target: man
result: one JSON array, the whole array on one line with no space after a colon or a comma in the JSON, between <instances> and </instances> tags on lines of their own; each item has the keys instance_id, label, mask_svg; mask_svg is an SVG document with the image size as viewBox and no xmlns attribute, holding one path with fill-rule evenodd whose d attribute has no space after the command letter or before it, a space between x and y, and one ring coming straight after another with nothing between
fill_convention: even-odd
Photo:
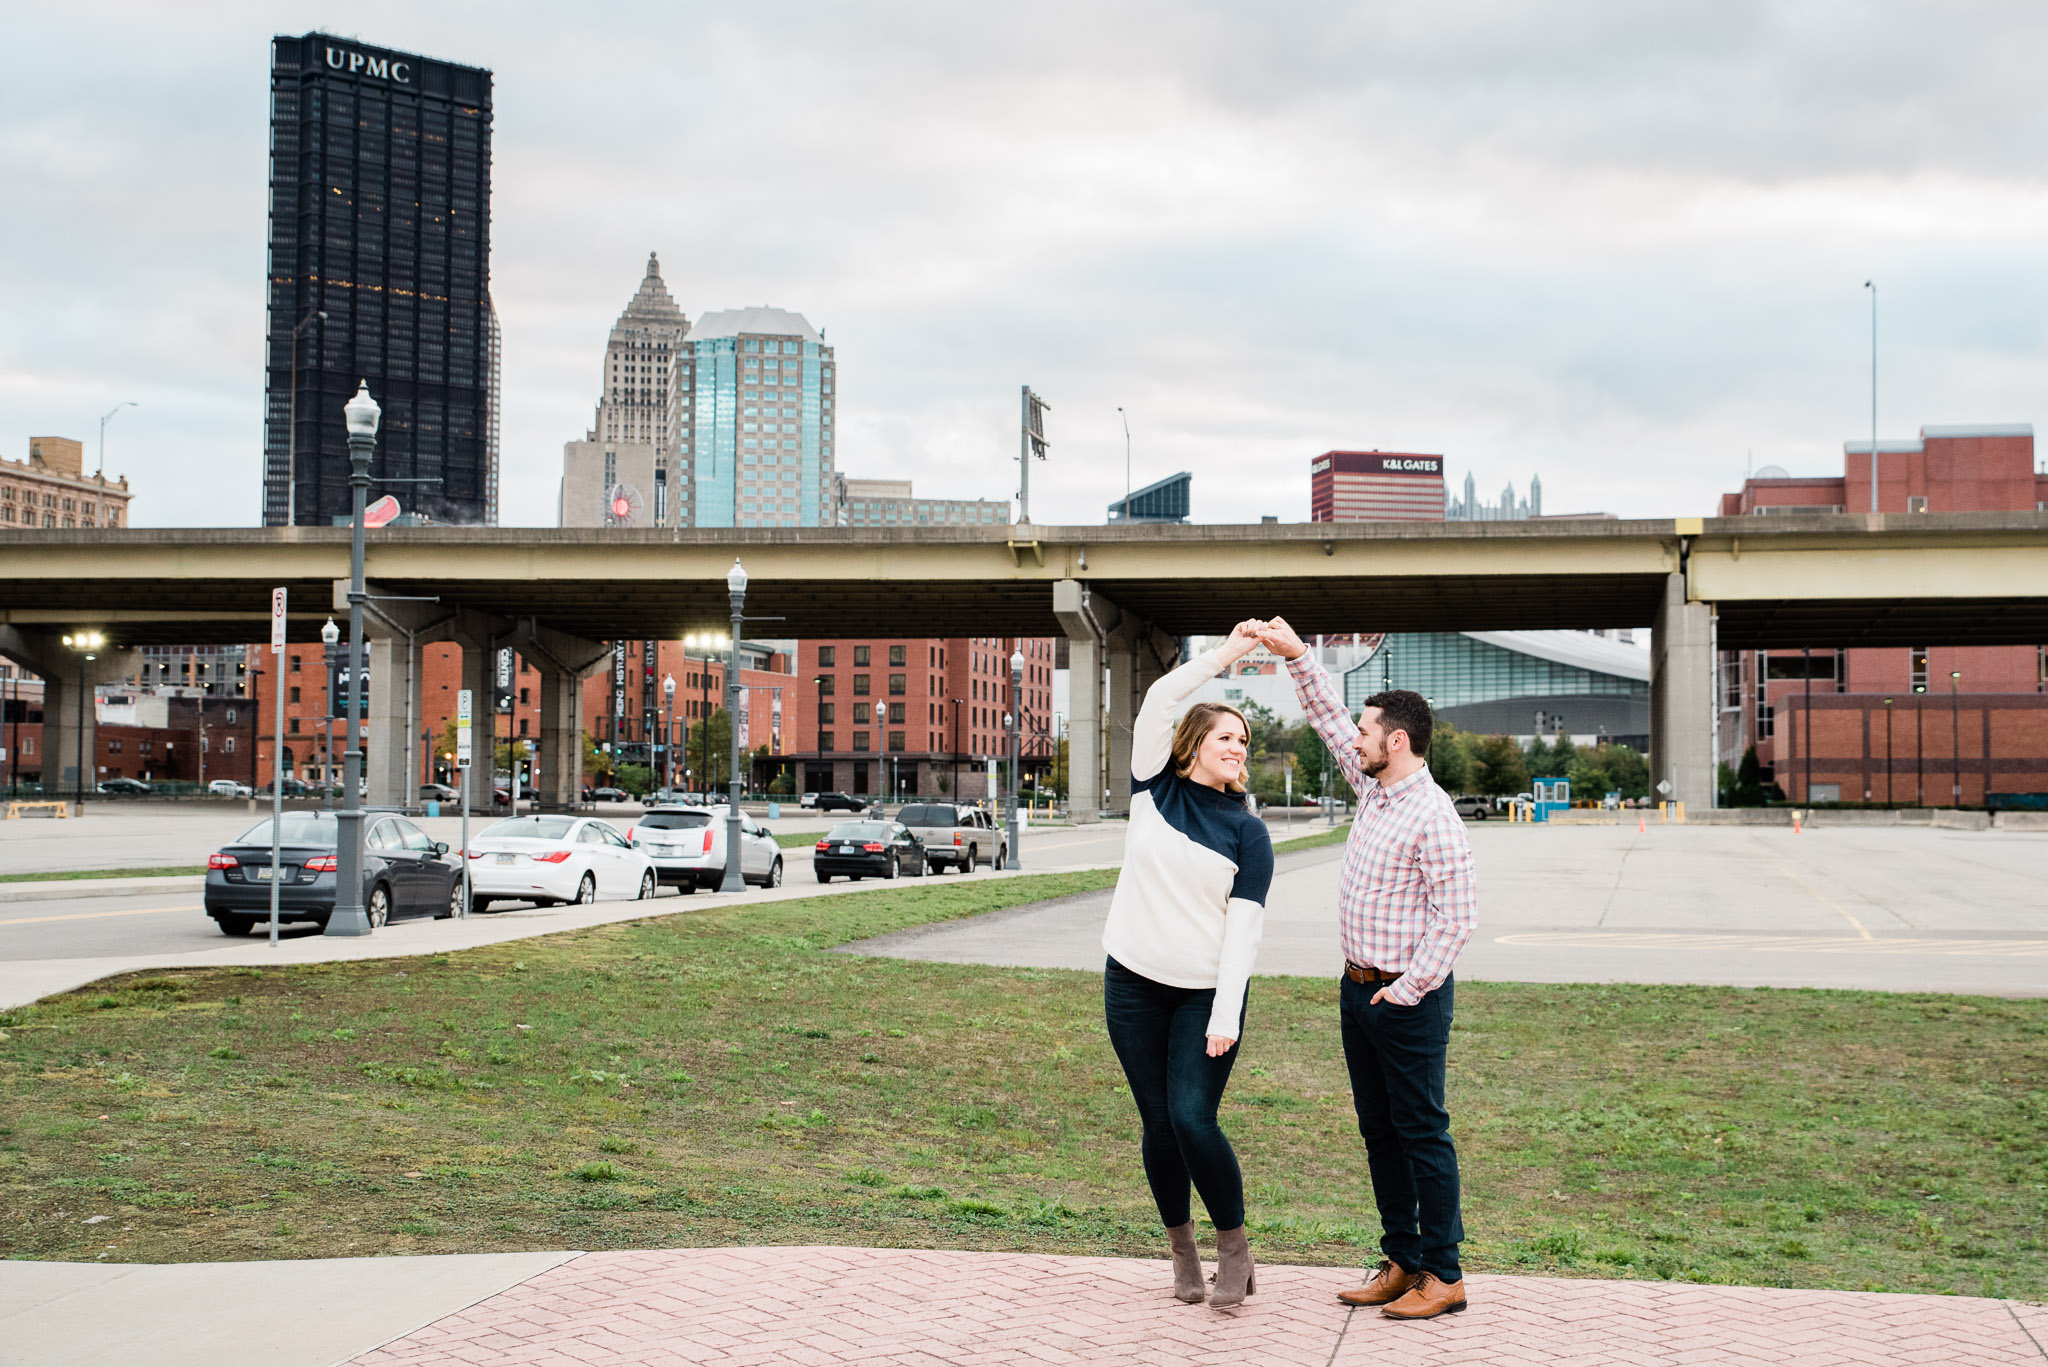
<instances>
[{"instance_id":1,"label":"man","mask_svg":"<svg viewBox=\"0 0 2048 1367\"><path fill-rule=\"evenodd\" d=\"M1342 864L1339 895L1340 928L1347 964L1340 986L1340 1021L1348 1072L1383 1230L1383 1260L1366 1286L1339 1294L1346 1305L1383 1307L1385 1316L1418 1320L1466 1308L1457 1248L1463 1237L1457 1163L1445 1102L1446 1055L1453 1010L1452 965L1476 926L1476 888L1473 862L1462 820L1425 765L1433 722L1427 701L1411 691L1389 690L1369 697L1355 725L1328 675L1284 619L1274 618L1260 637L1267 648L1285 659L1308 717L1360 799Z\"/></svg>"}]
</instances>

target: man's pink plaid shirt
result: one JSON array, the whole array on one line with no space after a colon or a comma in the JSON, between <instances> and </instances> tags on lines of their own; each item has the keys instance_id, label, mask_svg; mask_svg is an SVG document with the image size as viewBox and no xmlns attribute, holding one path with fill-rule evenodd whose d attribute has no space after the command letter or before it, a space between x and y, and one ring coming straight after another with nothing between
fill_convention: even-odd
<instances>
[{"instance_id":1,"label":"man's pink plaid shirt","mask_svg":"<svg viewBox=\"0 0 2048 1367\"><path fill-rule=\"evenodd\" d=\"M1427 767L1386 788L1364 773L1353 745L1358 730L1326 671L1307 653L1288 664L1308 718L1359 795L1360 807L1346 846L1339 889L1340 933L1347 960L1403 975L1385 989L1389 1000L1411 1006L1444 981L1477 925L1476 876L1469 841L1449 796L1435 783Z\"/></svg>"}]
</instances>

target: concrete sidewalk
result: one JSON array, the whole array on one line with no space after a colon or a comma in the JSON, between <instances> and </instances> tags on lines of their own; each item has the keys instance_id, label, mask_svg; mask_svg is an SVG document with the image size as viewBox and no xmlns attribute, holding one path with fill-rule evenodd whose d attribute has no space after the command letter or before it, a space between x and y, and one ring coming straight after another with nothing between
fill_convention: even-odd
<instances>
[{"instance_id":1,"label":"concrete sidewalk","mask_svg":"<svg viewBox=\"0 0 2048 1367\"><path fill-rule=\"evenodd\" d=\"M1175 1302L1165 1261L921 1250L785 1247L130 1267L0 1263L0 1364L150 1363L155 1367L369 1367L458 1362L473 1367L842 1364L889 1367L1086 1363L1134 1367L1241 1364L1545 1367L1889 1367L1933 1363L2002 1367L2048 1364L2048 1307L1980 1298L1472 1275L1465 1314L1405 1324L1336 1303L1335 1292L1360 1281L1357 1269L1262 1265L1256 1295L1234 1312Z\"/></svg>"}]
</instances>

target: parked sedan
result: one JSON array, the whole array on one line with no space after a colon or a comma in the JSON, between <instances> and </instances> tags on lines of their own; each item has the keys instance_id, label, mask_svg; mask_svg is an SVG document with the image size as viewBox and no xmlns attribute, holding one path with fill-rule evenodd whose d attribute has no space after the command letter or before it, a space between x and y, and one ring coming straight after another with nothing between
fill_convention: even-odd
<instances>
[{"instance_id":1,"label":"parked sedan","mask_svg":"<svg viewBox=\"0 0 2048 1367\"><path fill-rule=\"evenodd\" d=\"M828 883L834 876L845 875L855 882L870 876L894 879L901 873L922 878L929 870L925 847L917 835L898 821L848 821L835 824L815 846L813 865L819 883Z\"/></svg>"},{"instance_id":2,"label":"parked sedan","mask_svg":"<svg viewBox=\"0 0 2048 1367\"><path fill-rule=\"evenodd\" d=\"M103 794L112 795L139 796L152 794L155 790L149 783L131 778L118 777L108 779L98 784L98 791Z\"/></svg>"},{"instance_id":3,"label":"parked sedan","mask_svg":"<svg viewBox=\"0 0 2048 1367\"><path fill-rule=\"evenodd\" d=\"M418 795L419 801L454 802L459 801L461 793L455 788L445 784L432 782L419 785Z\"/></svg>"},{"instance_id":4,"label":"parked sedan","mask_svg":"<svg viewBox=\"0 0 2048 1367\"><path fill-rule=\"evenodd\" d=\"M819 812L836 811L847 811L856 812L865 811L870 805L870 799L836 792L818 794L811 805Z\"/></svg>"},{"instance_id":5,"label":"parked sedan","mask_svg":"<svg viewBox=\"0 0 2048 1367\"><path fill-rule=\"evenodd\" d=\"M680 887L686 894L701 888L714 891L723 883L730 808L675 804L651 808L628 829L627 838L651 857L661 883ZM741 869L743 882L769 888L782 885L783 861L779 846L768 831L743 812L740 819Z\"/></svg>"},{"instance_id":6,"label":"parked sedan","mask_svg":"<svg viewBox=\"0 0 2048 1367\"><path fill-rule=\"evenodd\" d=\"M543 906L608 899L648 898L654 896L659 878L651 860L610 824L600 819L562 814L536 814L511 817L495 822L472 839L467 850L475 911L485 911L492 902L523 901Z\"/></svg>"},{"instance_id":7,"label":"parked sedan","mask_svg":"<svg viewBox=\"0 0 2048 1367\"><path fill-rule=\"evenodd\" d=\"M592 792L591 799L598 802L621 803L631 801L630 795L623 790L616 787L605 786L596 788Z\"/></svg>"},{"instance_id":8,"label":"parked sedan","mask_svg":"<svg viewBox=\"0 0 2048 1367\"><path fill-rule=\"evenodd\" d=\"M459 912L462 894L459 862L448 857L448 845L433 841L410 821L390 814L371 817L364 834L363 905L373 930L382 927L393 916L419 913L444 918ZM282 818L280 859L276 871L281 922L313 921L324 928L335 908L338 861L338 821L332 812L287 812ZM204 894L205 909L226 935L246 935L269 916L272 875L272 826L268 817L209 857Z\"/></svg>"},{"instance_id":9,"label":"parked sedan","mask_svg":"<svg viewBox=\"0 0 2048 1367\"><path fill-rule=\"evenodd\" d=\"M238 797L246 798L253 795L253 787L230 779L219 779L209 782L207 791L211 796Z\"/></svg>"}]
</instances>

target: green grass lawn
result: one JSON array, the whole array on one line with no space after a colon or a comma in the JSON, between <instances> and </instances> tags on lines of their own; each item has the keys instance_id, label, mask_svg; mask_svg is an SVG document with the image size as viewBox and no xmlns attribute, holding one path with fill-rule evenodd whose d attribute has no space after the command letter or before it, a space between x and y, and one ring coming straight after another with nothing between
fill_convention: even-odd
<instances>
[{"instance_id":1,"label":"green grass lawn","mask_svg":"<svg viewBox=\"0 0 2048 1367\"><path fill-rule=\"evenodd\" d=\"M181 1260L804 1241L1158 1255L1163 1247L1139 1168L1134 1114L1102 1029L1096 975L859 958L827 947L895 928L1101 887L1112 872L965 880L686 913L423 959L147 974L97 986L0 1017L0 1254L19 1258ZM1834 992L1468 984L1460 986L1450 1094L1464 1166L1469 1265L1479 1269L2048 1297L2048 1002ZM1246 1050L1225 1103L1225 1122L1246 1167L1255 1248L1266 1260L1354 1264L1372 1258L1377 1229L1337 1044L1332 983L1268 978L1253 983Z\"/></svg>"},{"instance_id":2,"label":"green grass lawn","mask_svg":"<svg viewBox=\"0 0 2048 1367\"><path fill-rule=\"evenodd\" d=\"M93 869L4 874L0 874L0 884L89 879L169 876L194 876L206 874L206 865L189 866L136 867L107 869Z\"/></svg>"}]
</instances>

